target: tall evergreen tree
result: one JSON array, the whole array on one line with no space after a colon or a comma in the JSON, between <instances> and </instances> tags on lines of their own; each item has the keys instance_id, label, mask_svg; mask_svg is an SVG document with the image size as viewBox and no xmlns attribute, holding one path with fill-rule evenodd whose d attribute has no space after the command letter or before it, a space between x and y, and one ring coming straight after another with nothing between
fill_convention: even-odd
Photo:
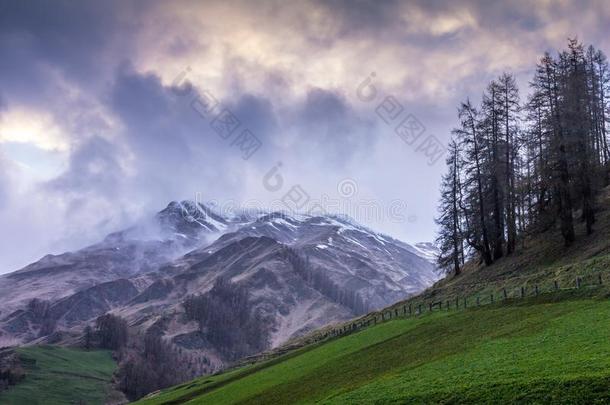
<instances>
[{"instance_id":1,"label":"tall evergreen tree","mask_svg":"<svg viewBox=\"0 0 610 405\"><path fill-rule=\"evenodd\" d=\"M557 226L567 247L576 239L574 218L579 212L586 234L594 232L595 216L595 198L600 189L610 183L610 151L608 146L609 104L607 99L610 85L610 70L605 55L591 46L586 48L575 39L570 39L566 50L554 57L547 53L541 58L530 86L531 92L524 106L520 105L519 90L513 75L505 74L490 83L484 92L480 110L467 101L458 108L459 125L452 133L453 137L447 161L449 172L443 177L438 222L440 232L437 241L441 249L439 264L458 275L464 257L477 255L487 266L517 248L517 240Z\"/></svg>"},{"instance_id":2,"label":"tall evergreen tree","mask_svg":"<svg viewBox=\"0 0 610 405\"><path fill-rule=\"evenodd\" d=\"M440 248L440 255L438 259L439 265L443 268L447 269L451 268L455 276L459 275L461 271L461 267L464 261L463 250L463 241L461 227L461 184L459 175L460 169L458 144L451 142L449 149L449 155L447 159L448 169L448 173L443 176L441 191L441 201L439 209L439 216L436 221L440 228L440 232L436 241Z\"/></svg>"},{"instance_id":3,"label":"tall evergreen tree","mask_svg":"<svg viewBox=\"0 0 610 405\"><path fill-rule=\"evenodd\" d=\"M470 247L479 252L483 261L488 265L493 262L490 242L487 198L488 192L484 175L484 166L486 155L483 136L479 131L479 113L468 99L460 107L458 111L460 126L454 130L454 135L464 154L464 188L466 195L464 203L465 219L468 223L464 237Z\"/></svg>"}]
</instances>

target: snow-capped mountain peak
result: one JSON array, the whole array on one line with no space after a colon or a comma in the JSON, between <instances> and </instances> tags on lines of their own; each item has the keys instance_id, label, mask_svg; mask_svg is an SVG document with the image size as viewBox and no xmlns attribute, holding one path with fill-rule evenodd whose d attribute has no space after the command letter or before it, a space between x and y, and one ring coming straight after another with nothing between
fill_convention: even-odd
<instances>
[{"instance_id":1,"label":"snow-capped mountain peak","mask_svg":"<svg viewBox=\"0 0 610 405\"><path fill-rule=\"evenodd\" d=\"M247 292L249 299L246 316L260 316L266 319L264 333L269 345L278 345L290 338L331 322L339 321L385 306L423 290L440 278L431 260L434 250L431 244L410 245L361 225L347 216L294 214L283 212L248 211L225 215L209 205L190 201L173 201L151 219L129 229L111 234L102 242L76 252L47 257L17 272L0 277L0 293L5 301L0 317L0 337L25 342L41 339L56 330L80 333L83 326L107 311L112 311L126 318L132 326L145 330L163 321L163 332L169 342L186 349L204 352L221 362L228 359L226 350L209 344L205 334L184 319L184 299L189 296L211 296L216 285L227 295L233 287ZM32 296L44 300L49 309L45 319L27 309ZM45 330L43 325L53 325L53 331Z\"/></svg>"}]
</instances>

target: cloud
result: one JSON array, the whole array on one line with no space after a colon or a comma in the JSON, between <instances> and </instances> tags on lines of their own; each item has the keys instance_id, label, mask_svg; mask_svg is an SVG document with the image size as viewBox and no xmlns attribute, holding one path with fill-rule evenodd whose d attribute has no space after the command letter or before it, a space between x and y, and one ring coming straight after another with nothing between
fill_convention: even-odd
<instances>
[{"instance_id":1,"label":"cloud","mask_svg":"<svg viewBox=\"0 0 610 405\"><path fill-rule=\"evenodd\" d=\"M158 207L161 201L175 199L186 194L190 196L194 195L194 188L207 183L219 183L229 191L232 187L230 180L223 181L223 173L230 175L240 169L232 167L226 158L229 154L230 145L215 133L210 124L212 118L200 116L191 106L191 100L197 96L196 90L188 99L177 96L169 86L164 86L157 75L150 73L141 74L124 67L117 71L108 99L108 107L122 124L119 141L125 149L128 156L126 163L129 172L133 174L135 187L147 199L154 198ZM213 190L220 191L220 185ZM234 156L239 157L237 151Z\"/></svg>"},{"instance_id":2,"label":"cloud","mask_svg":"<svg viewBox=\"0 0 610 405\"><path fill-rule=\"evenodd\" d=\"M250 94L245 94L240 96L234 103L229 106L231 110L250 130L261 138L267 141L272 141L274 136L278 134L278 124L277 119L272 102L267 98Z\"/></svg>"},{"instance_id":3,"label":"cloud","mask_svg":"<svg viewBox=\"0 0 610 405\"><path fill-rule=\"evenodd\" d=\"M45 112L20 108L16 108L5 112L0 119L0 142L9 142L28 143L33 144L40 148L48 150L65 150L68 146L67 136L59 125L55 121L53 116Z\"/></svg>"},{"instance_id":4,"label":"cloud","mask_svg":"<svg viewBox=\"0 0 610 405\"><path fill-rule=\"evenodd\" d=\"M68 1L60 1L52 4L44 1L31 2L10 2L3 4L0 16L0 44L3 56L11 56L8 60L4 59L5 75L8 71L17 74L24 69L28 73L32 72L31 64L22 63L36 61L34 68L39 69L46 65L51 65L62 70L66 75L77 79L83 84L90 81L91 77L101 73L105 67L101 58L108 47L128 47L129 32L135 7L124 2L110 1L103 5L93 1L85 1L74 4Z\"/></svg>"},{"instance_id":5,"label":"cloud","mask_svg":"<svg viewBox=\"0 0 610 405\"><path fill-rule=\"evenodd\" d=\"M307 93L303 100L298 104L295 110L292 125L294 125L298 134L298 139L295 143L295 148L301 150L307 150L309 154L319 155L324 163L334 167L346 165L355 155L364 151L377 141L377 137L370 119L365 119L353 108L345 97L338 91L331 89L312 88Z\"/></svg>"},{"instance_id":6,"label":"cloud","mask_svg":"<svg viewBox=\"0 0 610 405\"><path fill-rule=\"evenodd\" d=\"M0 151L0 210L5 209L7 205L10 193L12 188L9 179L9 164L6 159Z\"/></svg>"},{"instance_id":7,"label":"cloud","mask_svg":"<svg viewBox=\"0 0 610 405\"><path fill-rule=\"evenodd\" d=\"M120 153L110 142L100 137L91 137L81 144L71 155L68 169L58 177L47 184L50 190L66 195L77 195L81 198L94 197L98 198L102 197L112 200L115 193L121 193L121 180L125 175L120 163Z\"/></svg>"},{"instance_id":8,"label":"cloud","mask_svg":"<svg viewBox=\"0 0 610 405\"><path fill-rule=\"evenodd\" d=\"M563 46L568 35L609 49L610 10L602 0L486 2L477 0L435 1L352 1L254 2L233 1L131 2L4 2L0 7L0 166L0 227L7 230L0 238L0 266L9 267L29 263L39 254L75 249L160 208L169 200L194 197L200 191L206 199L258 199L263 203L280 197L261 188L261 176L280 160L287 185L301 184L314 196L335 191L337 182L347 177L356 179L361 193L385 201L404 199L419 219L416 229L380 223L367 224L406 239L432 239L439 166L431 167L374 113L380 99L390 94L423 122L429 133L445 140L454 124L456 103L467 95L477 99L489 80L506 69L516 72L525 85L540 54ZM211 117L202 117L191 108L192 98L209 92L242 123L232 138L222 138L210 125ZM55 169L47 176L29 176L21 164L35 153L17 155L7 142L20 144L52 159ZM261 149L246 161L233 140L246 127L262 141ZM355 88L374 71L379 99L367 104L355 98ZM173 79L187 68L195 90L187 97L172 92Z\"/></svg>"}]
</instances>

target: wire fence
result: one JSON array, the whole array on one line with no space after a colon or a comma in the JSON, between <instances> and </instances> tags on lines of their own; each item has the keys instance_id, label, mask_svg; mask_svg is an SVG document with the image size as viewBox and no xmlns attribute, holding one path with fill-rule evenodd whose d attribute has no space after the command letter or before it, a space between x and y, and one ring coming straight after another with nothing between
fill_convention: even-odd
<instances>
[{"instance_id":1,"label":"wire fence","mask_svg":"<svg viewBox=\"0 0 610 405\"><path fill-rule=\"evenodd\" d=\"M542 283L530 282L517 287L501 287L493 286L486 292L481 291L468 296L455 295L438 299L425 299L418 300L416 296L411 301L388 308L354 321L343 324L338 327L332 327L321 334L307 341L311 343L345 335L394 319L416 317L435 312L457 310L462 310L494 304L500 302L530 298L545 294L557 293L563 291L570 291L603 286L605 282L601 272L600 273L574 277L570 282L555 280L551 283Z\"/></svg>"}]
</instances>

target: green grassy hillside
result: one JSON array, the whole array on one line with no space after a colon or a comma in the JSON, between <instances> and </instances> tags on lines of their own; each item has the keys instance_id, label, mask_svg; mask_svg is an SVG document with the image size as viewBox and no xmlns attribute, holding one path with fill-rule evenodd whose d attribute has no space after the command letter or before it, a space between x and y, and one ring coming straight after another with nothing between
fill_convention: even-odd
<instances>
[{"instance_id":1,"label":"green grassy hillside","mask_svg":"<svg viewBox=\"0 0 610 405\"><path fill-rule=\"evenodd\" d=\"M116 365L109 351L90 351L52 346L35 346L16 349L26 372L26 377L24 381L0 394L0 404L7 405L25 405L96 404L103 404L110 391L110 382Z\"/></svg>"},{"instance_id":2,"label":"green grassy hillside","mask_svg":"<svg viewBox=\"0 0 610 405\"><path fill-rule=\"evenodd\" d=\"M438 312L416 318L398 319L380 324L338 339L302 348L290 354L214 376L204 378L167 390L141 401L142 404L222 404L245 403L274 404L301 403L380 403L527 402L589 403L610 402L610 303L602 289L584 290L546 294L525 300L509 301L467 310Z\"/></svg>"},{"instance_id":3,"label":"green grassy hillside","mask_svg":"<svg viewBox=\"0 0 610 405\"><path fill-rule=\"evenodd\" d=\"M149 396L141 404L222 404L245 403L276 404L301 403L610 403L610 228L610 187L601 196L595 234L586 236L582 223L577 227L578 241L566 249L557 229L523 239L518 252L500 260L490 267L470 262L460 277L449 277L417 296L345 324L366 327L340 337L328 337L345 325L336 325L319 330L290 342L281 348L247 359L243 366L218 375L205 377ZM416 316L420 304L424 314Z\"/></svg>"},{"instance_id":4,"label":"green grassy hillside","mask_svg":"<svg viewBox=\"0 0 610 405\"><path fill-rule=\"evenodd\" d=\"M520 242L519 249L514 253L499 260L489 267L479 263L471 262L467 264L459 277L448 276L420 294L377 312L371 313L345 324L362 323L370 323L375 319L380 320L382 314L393 317L397 313L401 316L410 305L413 312L417 311L421 305L422 311L428 311L431 303L435 304L432 310L437 310L440 303L444 309L448 304L455 310L456 300L462 309L466 300L466 306L485 305L503 300L506 295L509 299L534 296L538 293L554 292L558 288L562 290L577 288L577 278L583 287L598 287L601 280L603 287L610 291L610 187L606 187L598 198L597 220L594 234L586 235L584 223L577 221L576 225L577 241L567 249L558 228L552 228L543 233L530 235ZM332 328L337 329L337 325L310 333L290 342L284 347L270 353L266 353L254 358L254 360L264 359L282 352L306 345L321 339Z\"/></svg>"}]
</instances>

